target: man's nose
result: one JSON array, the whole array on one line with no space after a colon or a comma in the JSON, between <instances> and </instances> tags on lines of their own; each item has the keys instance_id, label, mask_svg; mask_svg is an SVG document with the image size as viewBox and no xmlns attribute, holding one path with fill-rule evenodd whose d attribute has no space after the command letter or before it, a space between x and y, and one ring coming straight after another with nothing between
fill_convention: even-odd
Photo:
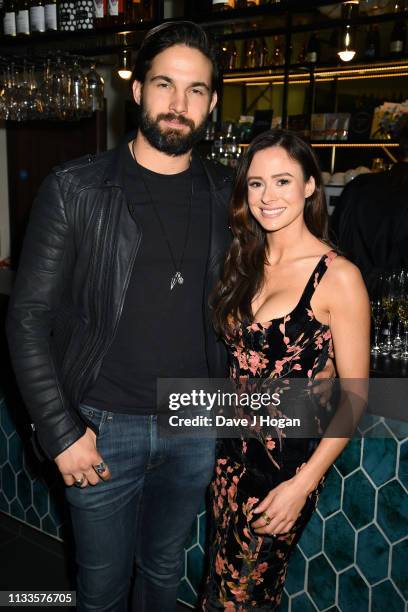
<instances>
[{"instance_id":1,"label":"man's nose","mask_svg":"<svg viewBox=\"0 0 408 612\"><path fill-rule=\"evenodd\" d=\"M182 113L187 112L187 98L184 92L174 89L172 97L169 105L170 110L178 114Z\"/></svg>"}]
</instances>

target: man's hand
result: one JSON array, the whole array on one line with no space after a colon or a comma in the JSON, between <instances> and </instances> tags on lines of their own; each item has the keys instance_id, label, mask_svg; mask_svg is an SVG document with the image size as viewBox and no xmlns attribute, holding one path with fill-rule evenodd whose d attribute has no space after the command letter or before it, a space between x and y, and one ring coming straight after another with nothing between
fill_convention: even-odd
<instances>
[{"instance_id":1,"label":"man's hand","mask_svg":"<svg viewBox=\"0 0 408 612\"><path fill-rule=\"evenodd\" d=\"M63 477L64 481L67 486L71 486L77 483L81 482L81 487L85 487L88 484L94 485L98 484L100 478L107 481L111 476L109 469L105 464L105 470L101 471L100 465L104 462L96 447L96 435L92 429L87 428L85 434L69 447L54 459Z\"/></svg>"},{"instance_id":2,"label":"man's hand","mask_svg":"<svg viewBox=\"0 0 408 612\"><path fill-rule=\"evenodd\" d=\"M320 405L325 406L330 400L332 393L332 385L331 381L336 377L336 372L332 358L332 354L327 361L325 366L315 377L315 381L318 380L322 383L313 386L312 394L319 396L319 401Z\"/></svg>"}]
</instances>

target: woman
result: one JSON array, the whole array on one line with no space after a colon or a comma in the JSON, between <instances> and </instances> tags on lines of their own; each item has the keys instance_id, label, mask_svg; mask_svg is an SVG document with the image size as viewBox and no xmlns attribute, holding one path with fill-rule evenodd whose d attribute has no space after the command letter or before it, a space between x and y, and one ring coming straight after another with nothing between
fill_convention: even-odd
<instances>
[{"instance_id":1,"label":"woman","mask_svg":"<svg viewBox=\"0 0 408 612\"><path fill-rule=\"evenodd\" d=\"M230 220L234 238L226 260L223 276L213 296L213 312L216 329L226 342L231 362L231 377L239 381L256 378L278 379L296 377L312 381L323 368L333 350L339 378L367 379L369 371L369 302L363 281L357 268L330 248L327 236L327 211L318 163L310 147L294 134L283 130L271 130L253 140L239 168L231 202ZM316 505L326 472L347 444L348 437L322 438L318 444L306 439L275 438L261 431L254 437L220 440L218 444L216 470L211 486L213 533L210 547L211 563L203 606L203 610L275 610L280 601L289 558Z\"/></svg>"}]
</instances>

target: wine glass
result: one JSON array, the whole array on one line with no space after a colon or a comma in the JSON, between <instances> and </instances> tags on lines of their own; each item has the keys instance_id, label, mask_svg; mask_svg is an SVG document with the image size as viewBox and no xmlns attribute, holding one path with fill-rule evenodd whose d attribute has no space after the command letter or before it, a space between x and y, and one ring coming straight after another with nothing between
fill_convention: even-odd
<instances>
[{"instance_id":1,"label":"wine glass","mask_svg":"<svg viewBox=\"0 0 408 612\"><path fill-rule=\"evenodd\" d=\"M408 360L408 274L406 271L401 273L401 291L400 296L398 302L398 315L403 324L404 328L404 340L403 349L399 357L404 360Z\"/></svg>"},{"instance_id":2,"label":"wine glass","mask_svg":"<svg viewBox=\"0 0 408 612\"><path fill-rule=\"evenodd\" d=\"M381 323L383 319L384 315L384 311L382 301L382 276L378 275L375 281L371 299L370 298L372 316L374 324L374 343L371 350L371 355L376 355L380 354L381 350L381 346L379 344L379 334Z\"/></svg>"},{"instance_id":3,"label":"wine glass","mask_svg":"<svg viewBox=\"0 0 408 612\"><path fill-rule=\"evenodd\" d=\"M397 289L395 281L395 275L391 273L387 273L384 277L383 282L382 303L388 323L387 327L388 331L387 340L382 350L382 355L389 355L393 349L392 336L392 327L394 319L397 313L396 309L398 306L398 300Z\"/></svg>"},{"instance_id":4,"label":"wine glass","mask_svg":"<svg viewBox=\"0 0 408 612\"><path fill-rule=\"evenodd\" d=\"M93 112L99 110L103 110L104 106L104 81L101 75L96 71L96 67L95 63L92 63L89 71L86 76L87 87L88 105L90 111Z\"/></svg>"},{"instance_id":5,"label":"wine glass","mask_svg":"<svg viewBox=\"0 0 408 612\"><path fill-rule=\"evenodd\" d=\"M85 77L80 67L78 58L76 56L73 60L69 73L70 83L69 89L70 93L70 102L71 118L78 119L86 114L88 105L87 100L87 86Z\"/></svg>"},{"instance_id":6,"label":"wine glass","mask_svg":"<svg viewBox=\"0 0 408 612\"><path fill-rule=\"evenodd\" d=\"M405 285L405 279L406 273L402 270L395 273L396 299L396 326L395 335L393 339L393 351L391 357L395 359L399 359L402 348L403 340L401 336L402 321L400 316L398 314L398 310L400 302L404 297Z\"/></svg>"}]
</instances>

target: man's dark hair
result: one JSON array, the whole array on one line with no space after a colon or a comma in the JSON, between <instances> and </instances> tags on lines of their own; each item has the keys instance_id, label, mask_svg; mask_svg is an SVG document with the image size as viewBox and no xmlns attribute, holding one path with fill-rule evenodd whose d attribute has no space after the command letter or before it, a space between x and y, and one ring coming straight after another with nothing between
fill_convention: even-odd
<instances>
[{"instance_id":1,"label":"man's dark hair","mask_svg":"<svg viewBox=\"0 0 408 612\"><path fill-rule=\"evenodd\" d=\"M175 22L166 22L152 29L147 33L137 54L136 60L132 74L131 85L136 80L143 83L154 58L163 51L175 45L184 45L191 48L199 50L211 62L212 68L212 79L211 86L213 91L218 90L219 80L219 72L214 52L206 33L199 25L189 21L179 21Z\"/></svg>"}]
</instances>

